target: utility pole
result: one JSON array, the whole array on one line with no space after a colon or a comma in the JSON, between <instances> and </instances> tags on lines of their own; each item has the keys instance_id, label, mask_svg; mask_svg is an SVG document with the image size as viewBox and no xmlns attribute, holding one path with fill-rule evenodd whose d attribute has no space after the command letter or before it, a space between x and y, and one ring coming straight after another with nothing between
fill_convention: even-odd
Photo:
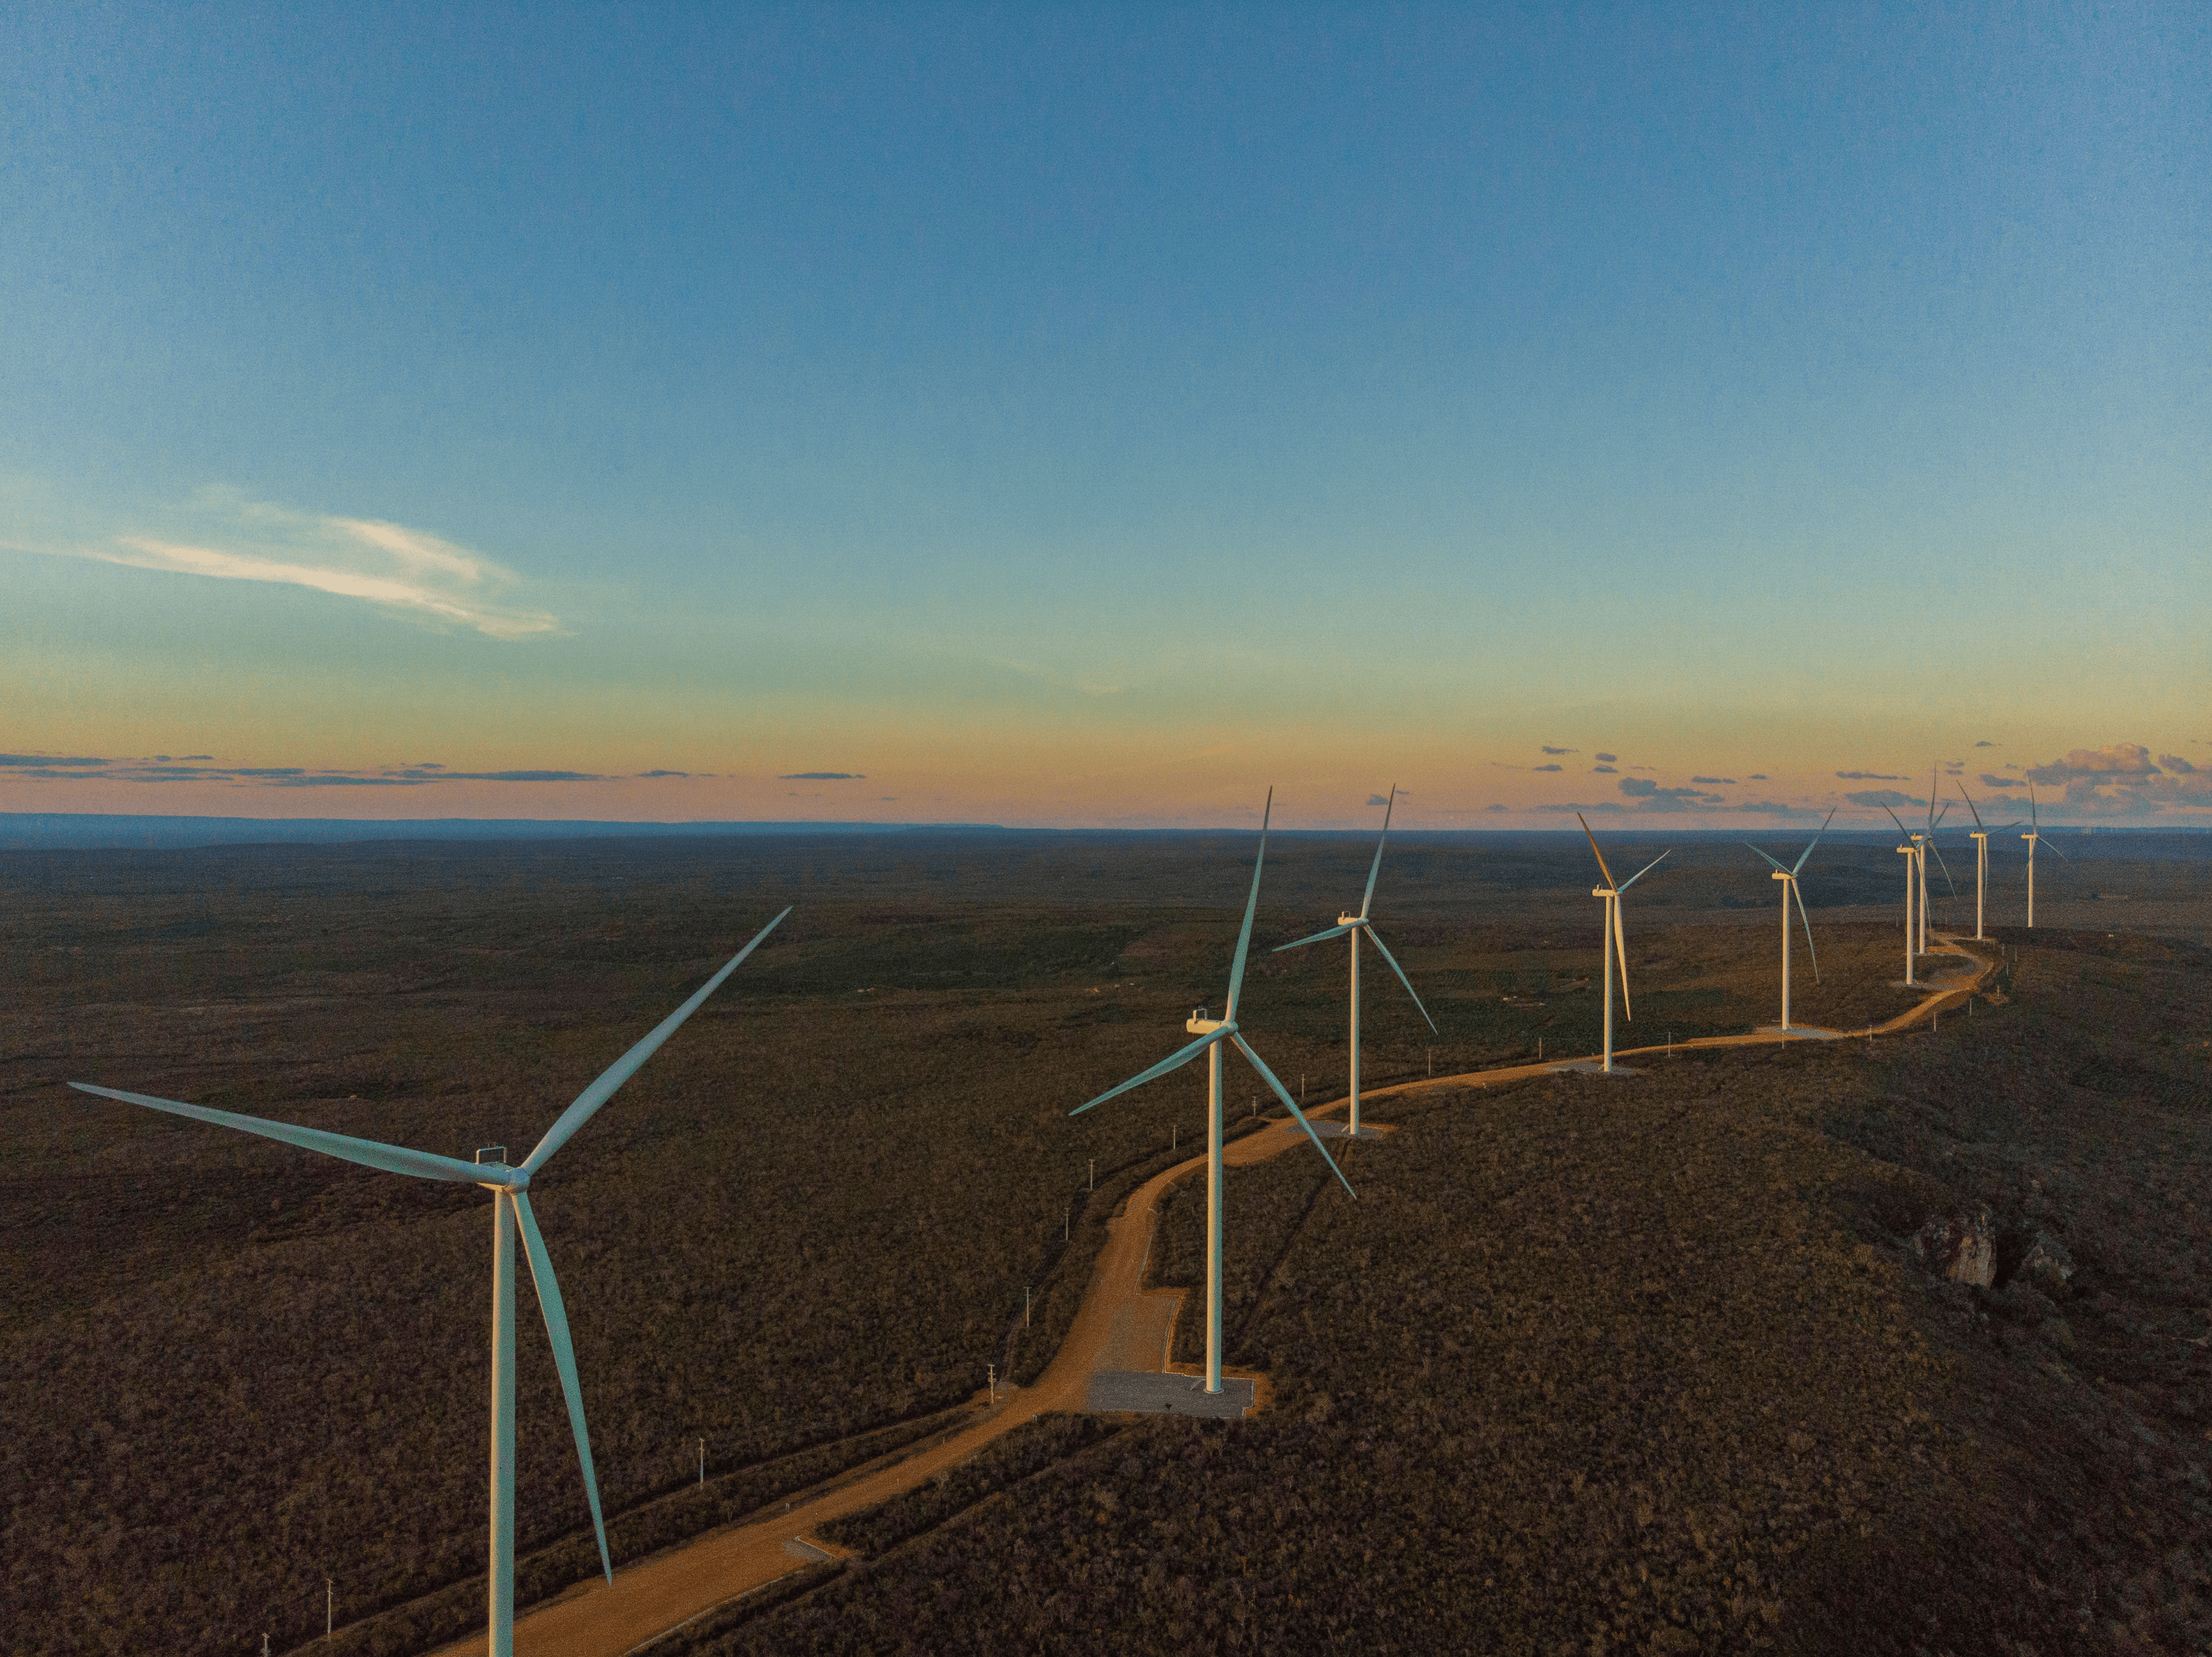
<instances>
[{"instance_id":1,"label":"utility pole","mask_svg":"<svg viewBox=\"0 0 2212 1657\"><path fill-rule=\"evenodd\" d=\"M988 1366L988 1380L991 1403L995 1404L995 1363Z\"/></svg>"},{"instance_id":2,"label":"utility pole","mask_svg":"<svg viewBox=\"0 0 2212 1657\"><path fill-rule=\"evenodd\" d=\"M1064 1211L1063 1237L1064 1241L1070 1240L1070 1227L1072 1220L1072 1205Z\"/></svg>"},{"instance_id":3,"label":"utility pole","mask_svg":"<svg viewBox=\"0 0 2212 1657\"><path fill-rule=\"evenodd\" d=\"M1031 1297L1031 1290L1030 1286L1025 1284L1024 1290L1024 1327L1030 1326Z\"/></svg>"},{"instance_id":4,"label":"utility pole","mask_svg":"<svg viewBox=\"0 0 2212 1657\"><path fill-rule=\"evenodd\" d=\"M326 1576L326 1642L334 1635L334 1580Z\"/></svg>"},{"instance_id":5,"label":"utility pole","mask_svg":"<svg viewBox=\"0 0 2212 1657\"><path fill-rule=\"evenodd\" d=\"M1089 1172L1087 1187L1087 1192L1095 1193L1095 1156L1089 1160Z\"/></svg>"},{"instance_id":6,"label":"utility pole","mask_svg":"<svg viewBox=\"0 0 2212 1657\"><path fill-rule=\"evenodd\" d=\"M703 1488L704 1479L704 1440L702 1436L698 1441L698 1448L699 1484Z\"/></svg>"}]
</instances>

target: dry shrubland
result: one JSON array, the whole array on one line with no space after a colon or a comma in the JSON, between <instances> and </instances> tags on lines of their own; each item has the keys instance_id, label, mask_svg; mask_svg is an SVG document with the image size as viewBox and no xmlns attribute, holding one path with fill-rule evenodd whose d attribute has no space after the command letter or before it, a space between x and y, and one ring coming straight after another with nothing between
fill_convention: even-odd
<instances>
[{"instance_id":1,"label":"dry shrubland","mask_svg":"<svg viewBox=\"0 0 2212 1657\"><path fill-rule=\"evenodd\" d=\"M565 1102L786 901L793 919L548 1169L534 1197L561 1275L617 1548L737 1516L968 1397L990 1363L1048 1357L1120 1195L1200 1120L1198 1071L1069 1121L1074 1104L1172 1050L1189 1007L1218 1001L1250 837L913 840L562 847L386 847L0 859L9 995L0 1052L0 1616L26 1651L248 1651L319 1633L326 1572L362 1650L434 1638L433 1603L465 1604L481 1575L485 1435L485 1208L478 1194L384 1175L63 1090L83 1078L467 1156L486 1143L526 1152ZM976 1486L941 1491L883 1534L922 1527L864 1574L793 1585L773 1615L703 1628L714 1641L872 1648L866 1630L896 1630L920 1648L1093 1642L1101 1627L1143 1648L1486 1642L1706 1620L1709 1639L1795 1637L1812 1605L1971 1557L2006 1589L2030 1539L2054 1535L2034 1466L2151 1463L2163 1494L2083 1542L2094 1620L2180 1615L2193 1556L2174 1541L2190 1485L2174 1423L2207 1408L2200 1236L2145 1220L2189 1211L2203 1166L2204 1061L2186 1042L2121 1039L2145 980L2203 1023L2203 962L2072 951L2048 934L2023 959L2005 1005L1869 1059L1859 1047L1677 1059L1614 1093L1580 1077L1405 1108L1400 1135L1352 1153L1360 1202L1322 1190L1310 1152L1233 1175L1231 1330L1241 1360L1265 1363L1281 1406L1228 1429L1143 1423L1071 1454L1012 1449ZM1370 999L1369 1077L1376 1083L1595 1043L1595 904L1559 843L1407 844L1377 895L1386 935L1444 1029L1433 1038L1387 984ZM1635 1035L1741 1029L1773 1014L1770 887L1715 851L1629 912ZM1930 1292L1902 1265L1898 1226L2001 1191L2014 1237L2045 1201L2093 1284L2063 1357L2037 1306ZM550 1362L527 1308L521 1345L520 1539L545 1592L587 1563L583 1506ZM1343 1060L1340 954L1256 957L1247 1005L1257 1045L1317 1102L1338 1091ZM1881 987L1898 934L1873 907L1820 907L1822 986L1803 985L1797 1011L1863 1023L1904 999ZM1333 917L1364 880L1368 847L1293 839L1272 850L1260 932L1280 941ZM2004 1463L1959 1399L2072 1400L2049 1446ZM1832 896L1886 902L1894 856L1871 846L1825 868ZM684 1499L695 1439L708 1438L710 1487ZM1926 1518L2013 1502L1956 1536ZM2075 1590L2039 1564L2035 1615ZM2090 1368L2101 1351L2130 1356L2116 1394ZM1041 1285L1036 1326L1016 1340L1024 1284ZM1986 1142L1980 1112L2034 1109ZM2033 1078L1988 1101L1973 1078Z\"/></svg>"}]
</instances>

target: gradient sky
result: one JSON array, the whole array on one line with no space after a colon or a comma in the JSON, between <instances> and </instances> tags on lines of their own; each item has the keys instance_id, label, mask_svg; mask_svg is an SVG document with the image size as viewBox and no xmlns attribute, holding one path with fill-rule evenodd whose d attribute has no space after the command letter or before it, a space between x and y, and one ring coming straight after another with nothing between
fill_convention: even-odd
<instances>
[{"instance_id":1,"label":"gradient sky","mask_svg":"<svg viewBox=\"0 0 2212 1657\"><path fill-rule=\"evenodd\" d=\"M1690 24L1618 9L684 8L12 8L0 95L0 810L295 815L975 820L1046 824L1249 823L1271 783L1294 825L1365 822L1394 780L1416 827L1556 824L1560 806L1776 823L1919 789L1940 763L1979 795L2046 789L2060 819L2212 823L2212 10L2187 5L1746 8Z\"/></svg>"}]
</instances>

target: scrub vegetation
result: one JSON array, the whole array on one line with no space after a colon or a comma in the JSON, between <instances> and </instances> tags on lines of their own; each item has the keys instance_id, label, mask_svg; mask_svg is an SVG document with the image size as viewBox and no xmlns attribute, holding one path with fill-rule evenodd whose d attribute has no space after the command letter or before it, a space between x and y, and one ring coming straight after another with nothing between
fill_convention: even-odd
<instances>
[{"instance_id":1,"label":"scrub vegetation","mask_svg":"<svg viewBox=\"0 0 2212 1657\"><path fill-rule=\"evenodd\" d=\"M354 1650L416 1650L480 1619L486 1393L484 1200L63 1090L80 1078L463 1155L491 1143L523 1155L569 1098L787 901L793 918L572 1144L532 1198L562 1278L617 1557L723 1523L938 1426L999 1372L1035 1375L1066 1326L1114 1204L1202 1131L1200 1067L1070 1122L1066 1110L1181 1044L1182 1018L1221 997L1252 838L914 838L9 855L0 862L9 1014L0 1060L1 1614L20 1650L229 1652L319 1636L327 1575ZM1577 1077L1375 1104L1399 1134L1350 1150L1358 1204L1321 1188L1310 1152L1232 1174L1231 1360L1270 1370L1279 1407L1237 1426L1039 1424L982 1472L848 1522L870 1558L700 1626L696 1639L811 1650L1091 1643L1099 1628L1146 1650L1638 1637L1802 1641L1809 1605L2000 1603L2146 1630L2186 1624L2203 1490L2204 1236L2167 1228L2203 1185L2205 964L2189 943L2037 932L1997 1004L1906 1043L1676 1056L1624 1086ZM1398 845L1376 908L1443 1032L1433 1038L1390 982L1369 998L1370 1084L1596 1045L1596 913L1574 844ZM1638 1040L1741 1030L1775 1017L1772 889L1747 854L1700 847L1639 884L1627 914ZM1798 1017L1856 1026L1899 1011L1886 845L1808 866L1824 983L1799 970ZM574 1455L543 1341L521 1341L519 1493L526 1596L595 1569ZM2064 1229L2084 1287L2066 1307L1923 1284L1899 1240L1924 1217L1972 1201L2001 1209L2011 1252L2037 1223ZM1255 955L1244 1020L1276 1071L1318 1104L1342 1090L1341 954ZM1257 944L1287 941L1357 895L1371 841L1290 839L1272 847ZM1162 1271L1182 1269L1190 1216L1180 1193L1164 1218ZM2052 1465L2136 1510L2086 1508ZM2160 865L2112 883L2155 897Z\"/></svg>"}]
</instances>

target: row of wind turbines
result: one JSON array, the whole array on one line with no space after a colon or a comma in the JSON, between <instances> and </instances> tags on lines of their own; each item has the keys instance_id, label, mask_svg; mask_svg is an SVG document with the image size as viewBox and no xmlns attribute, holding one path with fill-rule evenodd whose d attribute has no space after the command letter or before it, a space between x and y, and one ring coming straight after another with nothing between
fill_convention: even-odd
<instances>
[{"instance_id":1,"label":"row of wind turbines","mask_svg":"<svg viewBox=\"0 0 2212 1657\"><path fill-rule=\"evenodd\" d=\"M505 1145L480 1148L473 1162L206 1107L82 1083L70 1084L83 1092L273 1139L342 1160L410 1177L478 1185L493 1195L489 1587L489 1657L513 1657L518 1245L529 1266L560 1381L605 1575L613 1577L575 1360L560 1286L527 1197L533 1177L792 913L787 907L708 980L707 983L584 1089L520 1164L509 1164ZM1076 1116L1175 1071L1203 1055L1207 1059L1206 1392L1221 1393L1224 1250L1224 1050L1232 1044L1295 1120L1349 1195L1358 1194L1295 1098L1249 1041L1237 1017L1273 813L1269 791L1243 923L1231 966L1223 1018L1197 1008L1184 1026L1192 1041L1163 1060L1074 1109ZM1359 911L1340 913L1334 926L1278 947L1279 953L1340 938L1348 939L1350 980L1349 1113L1341 1134L1356 1138L1374 1134L1360 1122L1361 949L1363 937L1390 968L1433 1032L1437 1025L1376 930L1370 913L1397 791L1393 786ZM1578 816L1605 882L1591 894L1603 901L1604 1048L1599 1071L1614 1074L1613 986L1618 972L1623 1011L1632 1017L1621 904L1625 893L1671 853L1671 847L1625 881L1616 881L1588 823ZM1790 907L1796 901L1817 980L1818 968L1798 879L1826 822L1789 867L1754 847L1783 884L1782 1033L1790 1034ZM1926 831L1908 834L1908 974L1916 943L1925 948L1926 859L1941 819L1932 788ZM1978 822L1977 938L1980 938L1989 832ZM2030 921L2033 926L2033 859L2039 831L2029 830Z\"/></svg>"}]
</instances>

